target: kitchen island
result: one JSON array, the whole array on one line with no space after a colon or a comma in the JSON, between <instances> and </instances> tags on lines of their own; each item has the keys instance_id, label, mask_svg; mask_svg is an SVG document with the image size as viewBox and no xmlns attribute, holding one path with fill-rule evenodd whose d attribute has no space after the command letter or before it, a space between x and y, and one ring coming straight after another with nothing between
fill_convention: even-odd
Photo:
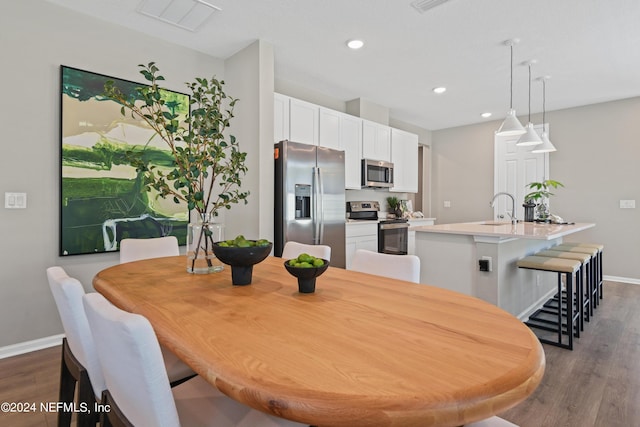
<instances>
[{"instance_id":1,"label":"kitchen island","mask_svg":"<svg viewBox=\"0 0 640 427\"><path fill-rule=\"evenodd\" d=\"M516 264L519 259L543 249L549 248L562 242L562 237L596 226L592 223L554 224L527 222L519 222L514 225L510 222L484 221L464 223L444 224L416 227L415 253L421 260L421 283L437 286L474 296L496 305L523 320L538 306L557 290L557 276L553 273L519 269ZM480 260L482 260L489 271L480 271Z\"/></svg>"}]
</instances>

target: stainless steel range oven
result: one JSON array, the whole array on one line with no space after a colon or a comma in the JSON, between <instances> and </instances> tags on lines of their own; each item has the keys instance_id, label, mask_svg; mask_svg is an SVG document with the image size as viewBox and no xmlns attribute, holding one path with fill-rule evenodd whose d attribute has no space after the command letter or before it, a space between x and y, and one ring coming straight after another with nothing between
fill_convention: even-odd
<instances>
[{"instance_id":1,"label":"stainless steel range oven","mask_svg":"<svg viewBox=\"0 0 640 427\"><path fill-rule=\"evenodd\" d=\"M407 219L396 219L378 220L378 213L380 209L379 203L375 201L352 201L347 203L347 215L350 220L365 221L378 221L378 245L378 252L390 254L404 255L408 253L408 231L409 225Z\"/></svg>"},{"instance_id":2,"label":"stainless steel range oven","mask_svg":"<svg viewBox=\"0 0 640 427\"><path fill-rule=\"evenodd\" d=\"M400 255L404 255L408 254L408 231L409 225L407 219L394 219L390 220L380 221L378 225L378 252L382 253Z\"/></svg>"}]
</instances>

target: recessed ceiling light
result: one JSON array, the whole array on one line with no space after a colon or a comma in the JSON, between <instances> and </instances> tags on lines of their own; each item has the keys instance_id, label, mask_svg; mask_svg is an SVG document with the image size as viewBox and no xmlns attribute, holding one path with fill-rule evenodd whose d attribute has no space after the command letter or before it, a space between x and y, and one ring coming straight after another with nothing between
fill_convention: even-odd
<instances>
[{"instance_id":1,"label":"recessed ceiling light","mask_svg":"<svg viewBox=\"0 0 640 427\"><path fill-rule=\"evenodd\" d=\"M437 94L441 94L445 92L446 92L447 89L444 87L437 87L433 89L433 92Z\"/></svg>"},{"instance_id":2,"label":"recessed ceiling light","mask_svg":"<svg viewBox=\"0 0 640 427\"><path fill-rule=\"evenodd\" d=\"M488 112L484 112L486 113L483 113L482 112L481 117L486 118L488 118L492 116L492 113Z\"/></svg>"},{"instance_id":3,"label":"recessed ceiling light","mask_svg":"<svg viewBox=\"0 0 640 427\"><path fill-rule=\"evenodd\" d=\"M352 49L356 50L362 48L364 44L365 43L361 40L353 39L355 40L350 40L347 42L347 46Z\"/></svg>"}]
</instances>

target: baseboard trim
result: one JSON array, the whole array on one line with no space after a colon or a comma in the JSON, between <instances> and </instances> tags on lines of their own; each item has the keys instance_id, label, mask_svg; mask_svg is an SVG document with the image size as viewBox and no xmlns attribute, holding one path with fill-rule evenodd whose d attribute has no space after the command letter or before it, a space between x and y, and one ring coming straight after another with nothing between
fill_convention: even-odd
<instances>
[{"instance_id":1,"label":"baseboard trim","mask_svg":"<svg viewBox=\"0 0 640 427\"><path fill-rule=\"evenodd\" d=\"M640 279L629 278L616 276L612 276L604 275L603 280L607 281L611 281L625 283L631 284L640 285Z\"/></svg>"},{"instance_id":2,"label":"baseboard trim","mask_svg":"<svg viewBox=\"0 0 640 427\"><path fill-rule=\"evenodd\" d=\"M516 316L519 320L523 321L527 320L529 316L539 308L555 294L557 293L557 287L553 287L555 288L551 290L541 298L537 301L532 304L517 316Z\"/></svg>"},{"instance_id":3,"label":"baseboard trim","mask_svg":"<svg viewBox=\"0 0 640 427\"><path fill-rule=\"evenodd\" d=\"M60 334L51 336L29 341L10 345L4 347L0 347L0 359L2 359L35 351L56 346L61 344L65 334Z\"/></svg>"}]
</instances>

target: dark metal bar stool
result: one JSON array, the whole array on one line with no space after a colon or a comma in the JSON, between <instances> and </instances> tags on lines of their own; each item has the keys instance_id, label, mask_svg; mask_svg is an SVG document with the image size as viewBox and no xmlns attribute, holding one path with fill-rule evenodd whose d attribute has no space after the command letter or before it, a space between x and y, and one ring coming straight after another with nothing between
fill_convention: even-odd
<instances>
[{"instance_id":1,"label":"dark metal bar stool","mask_svg":"<svg viewBox=\"0 0 640 427\"><path fill-rule=\"evenodd\" d=\"M531 255L519 260L516 265L520 268L553 272L558 274L558 290L557 294L558 304L555 321L544 319L539 315L540 309L530 316L529 321L525 322L529 327L552 332L557 332L557 340L555 341L546 338L538 337L541 342L572 350L574 336L579 339L580 333L580 320L582 316L580 304L576 304L573 284L575 276L577 282L582 263L577 260L546 257ZM562 288L562 275L565 275L566 298ZM569 337L566 344L562 338L565 333ZM566 325L564 320L566 317Z\"/></svg>"},{"instance_id":2,"label":"dark metal bar stool","mask_svg":"<svg viewBox=\"0 0 640 427\"><path fill-rule=\"evenodd\" d=\"M602 299L602 292L603 288L602 277L602 251L594 244L563 243L555 246L551 249L568 252L581 253L585 253L591 255L593 281L594 287L592 291L593 307L597 308L599 304L599 300ZM600 244L599 246L603 248Z\"/></svg>"},{"instance_id":3,"label":"dark metal bar stool","mask_svg":"<svg viewBox=\"0 0 640 427\"><path fill-rule=\"evenodd\" d=\"M592 259L590 254L584 253L558 251L553 248L550 250L544 250L536 253L535 256L562 258L576 260L580 261L582 265L576 281L576 286L580 288L577 292L580 306L583 313L580 321L581 325L581 330L584 330L584 321L590 322L590 318L593 314L593 289L595 285L594 278L592 272Z\"/></svg>"},{"instance_id":4,"label":"dark metal bar stool","mask_svg":"<svg viewBox=\"0 0 640 427\"><path fill-rule=\"evenodd\" d=\"M561 246L579 247L586 248L594 248L598 251L597 255L593 261L594 268L594 273L597 286L596 287L599 299L603 299L603 257L604 245L596 243L581 243L568 242L566 243L562 243ZM596 306L600 303L597 301Z\"/></svg>"}]
</instances>

